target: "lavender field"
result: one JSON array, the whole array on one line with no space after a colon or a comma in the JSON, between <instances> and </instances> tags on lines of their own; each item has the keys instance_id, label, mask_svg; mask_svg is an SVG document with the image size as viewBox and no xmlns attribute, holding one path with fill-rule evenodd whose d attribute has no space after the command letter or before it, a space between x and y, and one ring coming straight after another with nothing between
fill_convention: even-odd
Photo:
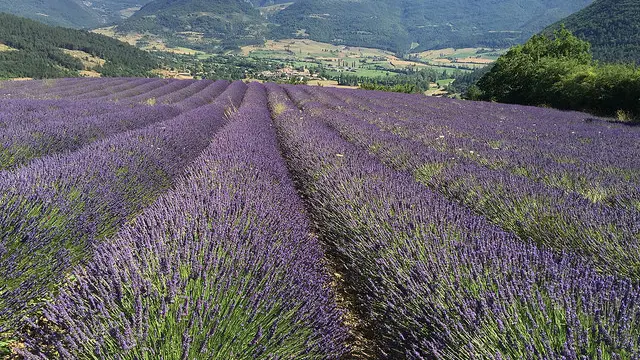
<instances>
[{"instance_id":1,"label":"lavender field","mask_svg":"<svg viewBox=\"0 0 640 360\"><path fill-rule=\"evenodd\" d=\"M111 78L0 82L0 358L17 359L336 359L640 359L640 127L612 123L583 113L360 90L218 81Z\"/></svg>"}]
</instances>

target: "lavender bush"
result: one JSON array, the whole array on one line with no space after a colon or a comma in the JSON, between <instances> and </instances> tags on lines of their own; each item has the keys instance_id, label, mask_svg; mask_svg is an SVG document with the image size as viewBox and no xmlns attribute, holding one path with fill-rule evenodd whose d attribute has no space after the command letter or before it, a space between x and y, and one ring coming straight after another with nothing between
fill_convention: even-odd
<instances>
[{"instance_id":1,"label":"lavender bush","mask_svg":"<svg viewBox=\"0 0 640 360\"><path fill-rule=\"evenodd\" d=\"M56 288L73 266L86 259L103 238L110 236L124 223L150 203L165 190L190 162L194 160L209 143L214 133L223 125L229 99L238 106L247 86L239 82L229 86L220 101L196 109L169 120L141 129L122 133L90 145L74 153L39 159L13 173L5 174L0 178L0 272L0 334L22 326L21 318L37 309L50 290Z\"/></svg>"},{"instance_id":2,"label":"lavender bush","mask_svg":"<svg viewBox=\"0 0 640 360\"><path fill-rule=\"evenodd\" d=\"M300 99L300 105L307 109L312 104L314 113L342 134L345 138L375 154L386 163L397 169L412 172L422 182L476 211L502 227L518 235L522 238L561 250L578 253L600 270L640 280L640 211L626 207L619 201L612 203L594 202L576 192L563 190L520 174L515 174L504 169L488 167L457 153L444 150L436 144L427 145L423 142L414 140L417 136L415 131L399 132L387 128L384 124L393 124L393 116L382 119L374 113L345 108L346 104L326 97L321 105L308 102L309 95L299 88L295 92ZM630 188L625 193L627 204L636 196ZM627 188L639 187L632 181L626 181ZM451 136L446 132L435 132L446 135L431 136L437 138ZM329 103L333 100L333 106L322 106ZM323 97L318 91L312 91L316 95Z\"/></svg>"},{"instance_id":3,"label":"lavender bush","mask_svg":"<svg viewBox=\"0 0 640 360\"><path fill-rule=\"evenodd\" d=\"M323 254L317 239L311 234L305 213L279 152L262 85L251 84L240 110L230 118L230 122L188 170L175 189L161 197L131 224L100 246L96 258L73 273L74 279L44 311L45 325L33 324L32 333L25 338L26 349L20 352L27 358L75 358L252 359L335 359L346 353L346 334L323 268Z\"/></svg>"},{"instance_id":4,"label":"lavender bush","mask_svg":"<svg viewBox=\"0 0 640 360\"><path fill-rule=\"evenodd\" d=\"M575 112L429 98L423 96L301 86L156 79L62 79L0 83L0 151L6 171L0 171L0 357L39 359L299 359L493 359L640 360L640 143L638 129Z\"/></svg>"},{"instance_id":5,"label":"lavender bush","mask_svg":"<svg viewBox=\"0 0 640 360\"><path fill-rule=\"evenodd\" d=\"M0 170L11 169L23 165L34 158L62 152L76 150L90 143L118 133L144 127L154 123L167 120L178 115L180 110L167 106L158 106L154 107L142 106L127 106L123 107L116 104L110 104L106 109L99 103L85 102L81 103L70 101L56 102L31 100L28 104L35 109L31 111L4 111L0 113L0 127L3 131L0 135ZM0 107L15 105L10 101L0 101ZM96 114L95 109L101 109L100 113ZM51 111L53 105L58 111Z\"/></svg>"},{"instance_id":6,"label":"lavender bush","mask_svg":"<svg viewBox=\"0 0 640 360\"><path fill-rule=\"evenodd\" d=\"M525 243L416 182L410 174L391 170L365 151L347 142L324 123L324 119L313 115L324 106L315 102L299 88L287 88L306 107L301 113L278 87L269 87L271 104L289 167L301 185L319 229L344 271L346 289L358 299L354 309L368 322L368 332L376 340L380 358L521 359L637 358L640 354L640 328L636 325L640 315L640 289L628 280L598 274L584 261L569 254L559 254Z\"/></svg>"}]
</instances>

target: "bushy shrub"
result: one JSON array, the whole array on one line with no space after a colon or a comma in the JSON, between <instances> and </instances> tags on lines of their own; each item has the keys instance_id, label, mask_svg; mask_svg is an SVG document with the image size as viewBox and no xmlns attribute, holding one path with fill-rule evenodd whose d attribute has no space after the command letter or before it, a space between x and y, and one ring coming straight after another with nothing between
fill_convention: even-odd
<instances>
[{"instance_id":1,"label":"bushy shrub","mask_svg":"<svg viewBox=\"0 0 640 360\"><path fill-rule=\"evenodd\" d=\"M586 111L606 116L616 116L619 111L624 112L630 118L637 120L640 115L640 71L635 65L615 64L603 64L593 61L590 52L590 44L577 38L566 29L562 28L549 37L542 35L535 36L526 43L515 47L506 54L499 58L492 70L481 78L477 83L480 93L474 88L474 94L468 94L468 98L539 106L544 104L555 108Z\"/></svg>"}]
</instances>

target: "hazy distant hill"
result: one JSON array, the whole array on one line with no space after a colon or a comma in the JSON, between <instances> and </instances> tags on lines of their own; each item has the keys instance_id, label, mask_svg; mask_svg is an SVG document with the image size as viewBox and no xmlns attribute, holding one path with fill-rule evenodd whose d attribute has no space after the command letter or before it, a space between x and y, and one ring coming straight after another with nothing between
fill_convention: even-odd
<instances>
[{"instance_id":1,"label":"hazy distant hill","mask_svg":"<svg viewBox=\"0 0 640 360\"><path fill-rule=\"evenodd\" d=\"M544 31L549 32L563 24L577 36L592 43L593 58L609 62L634 62L640 64L640 0L596 0L592 5L564 19Z\"/></svg>"},{"instance_id":2,"label":"hazy distant hill","mask_svg":"<svg viewBox=\"0 0 640 360\"><path fill-rule=\"evenodd\" d=\"M146 32L171 38L181 39L186 43L202 48L218 48L222 49L239 45L252 44L263 40L268 28L266 20L261 15L258 9L249 2L242 0L155 0L146 5L119 26L119 32Z\"/></svg>"},{"instance_id":3,"label":"hazy distant hill","mask_svg":"<svg viewBox=\"0 0 640 360\"><path fill-rule=\"evenodd\" d=\"M334 0L300 0L274 16L271 20L278 25L273 31L274 35L281 38L304 37L323 42L339 43L377 47L387 49L396 49L400 46L409 46L411 42L406 24L402 22L405 16L403 6L399 2L388 0L368 0L356 1Z\"/></svg>"},{"instance_id":4,"label":"hazy distant hill","mask_svg":"<svg viewBox=\"0 0 640 360\"><path fill-rule=\"evenodd\" d=\"M121 11L128 8L141 6L150 0L94 0L90 1L72 0L0 0L0 11L30 18L49 24L77 28L89 28L101 26L121 19Z\"/></svg>"},{"instance_id":5,"label":"hazy distant hill","mask_svg":"<svg viewBox=\"0 0 640 360\"><path fill-rule=\"evenodd\" d=\"M506 46L521 42L550 24L590 4L594 0L459 0L437 1L413 0L300 0L273 17L272 21L280 26L273 33L281 38L305 35L314 40L336 42L342 42L346 44L375 46L398 51L406 50L412 45L422 49L445 47L486 46Z\"/></svg>"},{"instance_id":6,"label":"hazy distant hill","mask_svg":"<svg viewBox=\"0 0 640 360\"><path fill-rule=\"evenodd\" d=\"M0 78L21 77L48 78L66 76L79 76L80 72L90 70L95 75L100 74L104 76L142 76L149 75L149 71L156 67L158 60L151 54L114 39L85 31L50 26L12 15L0 13L0 44L4 45L0 48Z\"/></svg>"},{"instance_id":7,"label":"hazy distant hill","mask_svg":"<svg viewBox=\"0 0 640 360\"><path fill-rule=\"evenodd\" d=\"M479 46L504 47L523 42L531 36L560 19L589 5L593 0L455 0L442 1L408 0L297 0L293 2L282 0L156 0L149 3L119 26L119 32L151 33L168 39L169 43L199 48L210 48L226 49L247 44L262 42L265 38L305 38L337 44L355 45L382 48L398 52L449 47L475 47ZM261 15L257 7L284 3L293 3L281 11L268 12L268 19Z\"/></svg>"}]
</instances>

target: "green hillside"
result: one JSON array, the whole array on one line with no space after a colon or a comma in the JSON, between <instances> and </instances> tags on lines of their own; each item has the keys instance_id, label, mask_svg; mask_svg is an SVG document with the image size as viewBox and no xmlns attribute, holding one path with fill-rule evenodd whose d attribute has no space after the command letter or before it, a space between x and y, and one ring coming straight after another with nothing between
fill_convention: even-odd
<instances>
[{"instance_id":1,"label":"green hillside","mask_svg":"<svg viewBox=\"0 0 640 360\"><path fill-rule=\"evenodd\" d=\"M301 37L308 37L313 40L338 44L342 43L350 45L367 46L396 50L400 44L405 45L411 43L407 29L403 21L403 10L402 5L393 1L367 0L360 1L328 0L301 0L290 6L273 17L272 21L278 25L273 31L273 36L282 38Z\"/></svg>"},{"instance_id":2,"label":"green hillside","mask_svg":"<svg viewBox=\"0 0 640 360\"><path fill-rule=\"evenodd\" d=\"M239 45L254 44L262 41L268 29L266 21L260 14L259 10L250 3L243 0L156 0L144 6L130 18L124 21L117 29L121 32L133 32L150 33L163 36L168 39L171 44L186 45L199 49L219 49L234 48Z\"/></svg>"},{"instance_id":3,"label":"green hillside","mask_svg":"<svg viewBox=\"0 0 640 360\"><path fill-rule=\"evenodd\" d=\"M202 50L223 50L249 44L259 43L266 39L306 38L322 42L379 48L402 53L411 50L425 50L450 47L507 47L524 41L547 26L590 4L594 0L451 0L444 2L417 0L299 0L294 1L278 0L157 0L149 3L117 27L120 33L148 33L164 38L169 45L190 47ZM258 7L292 2L290 6L261 14Z\"/></svg>"},{"instance_id":4,"label":"green hillside","mask_svg":"<svg viewBox=\"0 0 640 360\"><path fill-rule=\"evenodd\" d=\"M33 19L51 25L55 25L76 28L89 28L103 26L121 19L121 11L128 8L139 7L150 0L94 0L90 1L70 0L23 0L19 1L5 0L0 0L0 12L4 12Z\"/></svg>"},{"instance_id":5,"label":"green hillside","mask_svg":"<svg viewBox=\"0 0 640 360\"><path fill-rule=\"evenodd\" d=\"M547 29L545 33L549 33L563 25L581 39L589 41L592 45L592 51L595 59L610 62L632 62L640 64L640 0L596 0L592 5L564 19Z\"/></svg>"},{"instance_id":6,"label":"green hillside","mask_svg":"<svg viewBox=\"0 0 640 360\"><path fill-rule=\"evenodd\" d=\"M120 41L104 36L84 31L50 26L27 19L7 14L0 13L0 44L5 45L5 51L0 51L0 78L22 77L43 78L49 78L65 76L78 76L81 70L87 70L82 58L71 56L67 50L85 53L84 57L94 57L100 59L100 64L91 69L103 76L143 76L150 75L149 71L157 66L157 59L152 55Z\"/></svg>"},{"instance_id":7,"label":"green hillside","mask_svg":"<svg viewBox=\"0 0 640 360\"><path fill-rule=\"evenodd\" d=\"M22 1L0 0L0 12L4 12L27 17L52 25L57 25L71 27L88 27L93 26L102 22L98 13L79 2L72 0Z\"/></svg>"},{"instance_id":8,"label":"green hillside","mask_svg":"<svg viewBox=\"0 0 640 360\"><path fill-rule=\"evenodd\" d=\"M300 0L272 17L272 21L278 25L273 32L274 36L283 38L296 37L307 37L314 40L328 42L341 42L345 44L372 46L402 52L408 50L412 45L419 50L449 47L473 47L477 46L504 47L522 42L548 25L590 4L593 0L534 0L530 1L514 0L497 1L493 0L451 0L443 2L416 0L362 0L358 1L338 0Z\"/></svg>"}]
</instances>

